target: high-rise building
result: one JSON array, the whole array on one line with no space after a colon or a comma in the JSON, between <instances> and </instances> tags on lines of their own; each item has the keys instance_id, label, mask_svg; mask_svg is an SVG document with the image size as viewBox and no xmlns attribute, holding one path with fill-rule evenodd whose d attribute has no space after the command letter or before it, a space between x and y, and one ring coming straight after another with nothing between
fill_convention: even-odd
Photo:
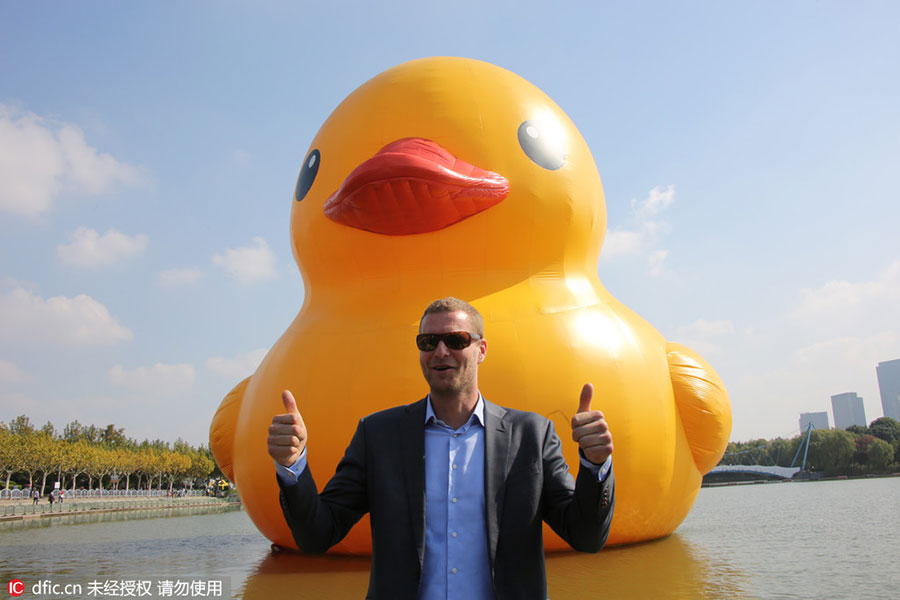
<instances>
[{"instance_id":1,"label":"high-rise building","mask_svg":"<svg viewBox=\"0 0 900 600\"><path fill-rule=\"evenodd\" d=\"M845 429L853 425L860 425L865 427L867 425L864 408L863 400L856 392L848 392L831 396L834 422L837 429Z\"/></svg>"},{"instance_id":2,"label":"high-rise building","mask_svg":"<svg viewBox=\"0 0 900 600\"><path fill-rule=\"evenodd\" d=\"M829 421L827 412L816 412L814 413L801 413L799 421L801 433L802 431L803 433L811 422L813 429L829 429Z\"/></svg>"},{"instance_id":3,"label":"high-rise building","mask_svg":"<svg viewBox=\"0 0 900 600\"><path fill-rule=\"evenodd\" d=\"M892 360L878 363L876 369L880 392L884 416L900 420L900 359Z\"/></svg>"}]
</instances>

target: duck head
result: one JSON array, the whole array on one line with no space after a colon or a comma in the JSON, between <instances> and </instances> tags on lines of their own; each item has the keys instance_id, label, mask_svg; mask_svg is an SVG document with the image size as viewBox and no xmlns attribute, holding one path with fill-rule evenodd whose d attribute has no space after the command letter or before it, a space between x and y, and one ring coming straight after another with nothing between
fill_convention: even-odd
<instances>
[{"instance_id":1,"label":"duck head","mask_svg":"<svg viewBox=\"0 0 900 600\"><path fill-rule=\"evenodd\" d=\"M410 61L381 73L350 94L323 124L305 156L297 182L292 209L292 242L308 293L320 285L334 289L378 282L390 287L458 281L454 290L457 295L479 295L548 270L557 273L583 269L595 272L606 224L604 197L597 169L587 144L565 113L542 91L515 74L487 63L463 58L436 57ZM469 289L462 291L457 286L464 281Z\"/></svg>"}]
</instances>

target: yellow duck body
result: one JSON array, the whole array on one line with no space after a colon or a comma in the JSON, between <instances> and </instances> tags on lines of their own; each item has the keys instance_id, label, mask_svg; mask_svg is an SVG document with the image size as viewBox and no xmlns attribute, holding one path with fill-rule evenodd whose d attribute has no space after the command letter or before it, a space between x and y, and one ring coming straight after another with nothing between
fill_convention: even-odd
<instances>
[{"instance_id":1,"label":"yellow duck body","mask_svg":"<svg viewBox=\"0 0 900 600\"><path fill-rule=\"evenodd\" d=\"M333 472L362 415L417 400L427 393L414 342L422 309L433 299L451 295L470 301L484 315L488 355L480 370L480 389L486 398L500 405L537 412L554 421L569 466L577 469L578 455L568 427L583 383L595 384L593 407L603 411L613 432L617 499L609 543L620 544L657 538L671 533L689 512L704 474L719 461L730 435L731 412L724 386L710 366L688 349L672 343L604 290L595 271L607 223L600 176L586 143L564 112L540 90L517 75L487 63L462 58L429 58L398 65L362 85L338 106L315 137L301 169L291 215L292 246L307 290L301 311L252 376L240 383L224 400L211 425L211 446L222 471L238 485L245 508L261 532L278 545L296 547L281 514L273 466L266 450L267 428L273 415L283 411L279 392L292 389L309 431L309 465L321 488ZM440 154L436 184L415 163L394 180L383 177L384 148L398 143L402 153L411 143L420 155ZM366 553L370 548L368 527L360 523L335 550ZM547 549L568 547L546 528Z\"/></svg>"}]
</instances>

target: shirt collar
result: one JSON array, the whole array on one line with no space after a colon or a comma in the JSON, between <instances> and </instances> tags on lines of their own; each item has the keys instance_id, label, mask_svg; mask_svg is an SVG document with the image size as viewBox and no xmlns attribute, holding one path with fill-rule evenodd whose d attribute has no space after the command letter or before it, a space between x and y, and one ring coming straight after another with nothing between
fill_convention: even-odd
<instances>
[{"instance_id":1,"label":"shirt collar","mask_svg":"<svg viewBox=\"0 0 900 600\"><path fill-rule=\"evenodd\" d=\"M484 402L483 397L479 390L479 397L473 412L470 417L469 422L474 417L483 428L484 426ZM433 418L437 421L435 414L432 407L431 398L430 393L426 399L425 425Z\"/></svg>"}]
</instances>

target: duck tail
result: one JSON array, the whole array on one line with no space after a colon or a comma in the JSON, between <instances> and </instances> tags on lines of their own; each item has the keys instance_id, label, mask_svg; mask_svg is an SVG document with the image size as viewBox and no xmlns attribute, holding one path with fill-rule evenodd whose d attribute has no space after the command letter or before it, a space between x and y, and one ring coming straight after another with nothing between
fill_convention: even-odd
<instances>
[{"instance_id":1,"label":"duck tail","mask_svg":"<svg viewBox=\"0 0 900 600\"><path fill-rule=\"evenodd\" d=\"M727 446L732 426L732 417L729 397L722 381L712 367L695 352L679 344L667 343L667 358L675 399L695 464L703 475L709 472L720 460Z\"/></svg>"},{"instance_id":2,"label":"duck tail","mask_svg":"<svg viewBox=\"0 0 900 600\"><path fill-rule=\"evenodd\" d=\"M210 428L210 448L217 464L222 472L231 482L235 482L233 470L234 443L236 424L244 393L251 377L247 377L235 386L224 398L214 416Z\"/></svg>"}]
</instances>

